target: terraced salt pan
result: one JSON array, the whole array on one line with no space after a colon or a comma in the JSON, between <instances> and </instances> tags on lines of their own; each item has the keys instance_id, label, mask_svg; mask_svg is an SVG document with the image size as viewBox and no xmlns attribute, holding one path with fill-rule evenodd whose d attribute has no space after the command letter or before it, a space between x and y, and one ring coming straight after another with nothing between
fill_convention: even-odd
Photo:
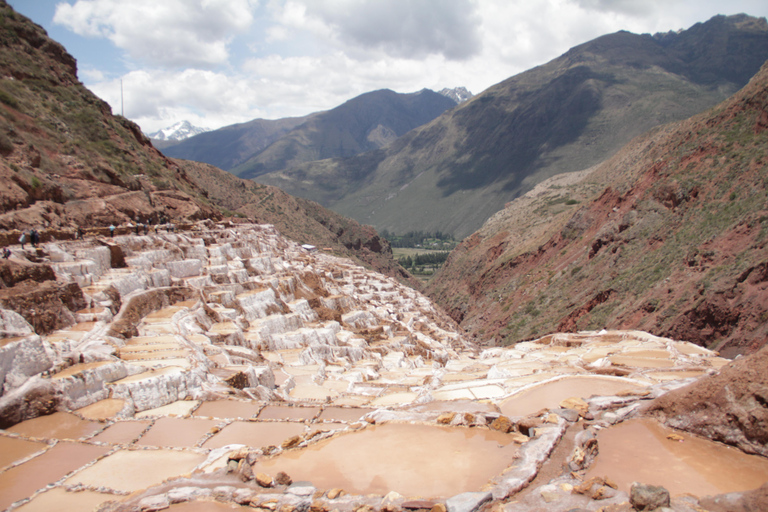
<instances>
[{"instance_id":1,"label":"terraced salt pan","mask_svg":"<svg viewBox=\"0 0 768 512\"><path fill-rule=\"evenodd\" d=\"M263 405L262 402L234 400L219 400L215 401L203 402L193 413L194 416L219 418L230 418L234 419L241 418L250 418L254 416L259 412Z\"/></svg>"},{"instance_id":2,"label":"terraced salt pan","mask_svg":"<svg viewBox=\"0 0 768 512\"><path fill-rule=\"evenodd\" d=\"M70 492L60 486L46 491L38 495L27 503L14 509L14 512L49 512L55 510L80 511L87 511L96 510L98 506L104 503L116 499L115 495L83 490L76 492Z\"/></svg>"},{"instance_id":3,"label":"terraced salt pan","mask_svg":"<svg viewBox=\"0 0 768 512\"><path fill-rule=\"evenodd\" d=\"M180 367L168 367L166 368L162 368L155 370L151 370L124 378L114 382L113 385L117 386L123 384L128 384L142 381L147 379L183 373L184 369Z\"/></svg>"},{"instance_id":4,"label":"terraced salt pan","mask_svg":"<svg viewBox=\"0 0 768 512\"><path fill-rule=\"evenodd\" d=\"M111 364L111 361L96 361L98 362L84 363L79 363L66 368L54 374L50 378L55 380L65 378L82 373L83 371L98 368L106 365Z\"/></svg>"},{"instance_id":5,"label":"terraced salt pan","mask_svg":"<svg viewBox=\"0 0 768 512\"><path fill-rule=\"evenodd\" d=\"M294 407L274 405L268 405L259 413L258 418L260 420L284 420L288 419L293 420L310 420L316 417L320 411L320 407Z\"/></svg>"},{"instance_id":6,"label":"terraced salt pan","mask_svg":"<svg viewBox=\"0 0 768 512\"><path fill-rule=\"evenodd\" d=\"M148 359L138 360L140 359L125 361L130 365L145 368L151 368L170 367L172 366L187 369L191 368L192 364L188 358L172 358L160 359Z\"/></svg>"},{"instance_id":7,"label":"terraced salt pan","mask_svg":"<svg viewBox=\"0 0 768 512\"><path fill-rule=\"evenodd\" d=\"M643 375L657 381L666 381L700 377L706 373L706 370L683 370L679 371L669 371L665 372L661 371L657 372L648 372Z\"/></svg>"},{"instance_id":8,"label":"terraced salt pan","mask_svg":"<svg viewBox=\"0 0 768 512\"><path fill-rule=\"evenodd\" d=\"M0 436L0 469L7 467L15 462L48 449L50 447L47 443L38 441L31 441L14 437Z\"/></svg>"},{"instance_id":9,"label":"terraced salt pan","mask_svg":"<svg viewBox=\"0 0 768 512\"><path fill-rule=\"evenodd\" d=\"M64 482L69 485L83 485L97 487L106 487L120 491L131 492L161 483L165 479L191 472L195 467L205 461L207 455L188 451L160 449L156 450L120 450L102 459L72 476Z\"/></svg>"},{"instance_id":10,"label":"terraced salt pan","mask_svg":"<svg viewBox=\"0 0 768 512\"><path fill-rule=\"evenodd\" d=\"M37 438L60 439L70 439L77 440L87 437L103 428L103 425L99 423L82 419L73 414L65 412L57 412L47 416L42 416L19 423L5 430L7 431L20 434L27 437Z\"/></svg>"},{"instance_id":11,"label":"terraced salt pan","mask_svg":"<svg viewBox=\"0 0 768 512\"><path fill-rule=\"evenodd\" d=\"M356 422L365 415L376 410L369 408L355 408L333 407L325 407L320 414L317 421L346 422L352 423Z\"/></svg>"},{"instance_id":12,"label":"terraced salt pan","mask_svg":"<svg viewBox=\"0 0 768 512\"><path fill-rule=\"evenodd\" d=\"M135 414L135 418L141 418L161 416L188 416L200 403L199 401L191 400L178 400L163 406L153 409L149 409Z\"/></svg>"},{"instance_id":13,"label":"terraced salt pan","mask_svg":"<svg viewBox=\"0 0 768 512\"><path fill-rule=\"evenodd\" d=\"M5 509L17 500L30 496L36 491L45 487L52 482L56 482L69 473L106 454L112 448L106 447L66 442L59 442L44 453L31 459L0 474L0 508Z\"/></svg>"},{"instance_id":14,"label":"terraced salt pan","mask_svg":"<svg viewBox=\"0 0 768 512\"><path fill-rule=\"evenodd\" d=\"M418 394L413 392L393 392L375 398L370 402L372 406L378 407L397 406L409 404L418 398Z\"/></svg>"},{"instance_id":15,"label":"terraced salt pan","mask_svg":"<svg viewBox=\"0 0 768 512\"><path fill-rule=\"evenodd\" d=\"M238 444L257 447L280 446L282 442L291 437L305 433L307 429L303 423L287 422L247 422L235 421L225 427L218 433L204 443L202 448L213 449L232 444Z\"/></svg>"},{"instance_id":16,"label":"terraced salt pan","mask_svg":"<svg viewBox=\"0 0 768 512\"><path fill-rule=\"evenodd\" d=\"M76 412L86 419L98 421L102 420L102 421L113 417L118 413L123 410L126 404L125 400L119 399L104 399L79 409Z\"/></svg>"},{"instance_id":17,"label":"terraced salt pan","mask_svg":"<svg viewBox=\"0 0 768 512\"><path fill-rule=\"evenodd\" d=\"M196 418L181 418L165 417L157 420L155 422L149 430L136 444L140 446L151 446L175 448L185 448L196 447L202 440L204 436L211 433L221 421Z\"/></svg>"},{"instance_id":18,"label":"terraced salt pan","mask_svg":"<svg viewBox=\"0 0 768 512\"><path fill-rule=\"evenodd\" d=\"M320 489L342 488L353 494L384 494L395 491L405 496L446 497L463 492L479 491L490 479L502 472L514 458L518 448L509 435L484 429L453 428L422 425L389 423L383 425L371 426L362 431L340 435L299 450L291 450L271 459L263 459L256 464L253 470L275 475L279 470L288 473L293 479L310 481Z\"/></svg>"},{"instance_id":19,"label":"terraced salt pan","mask_svg":"<svg viewBox=\"0 0 768 512\"><path fill-rule=\"evenodd\" d=\"M196 268L219 272L218 279L230 282L215 289L209 275L185 277L181 284L198 289L215 314L208 316L195 299L151 313L137 328L142 335L126 341L119 352L127 361L114 364L135 372L137 366L154 369L110 384L100 391L126 401L126 411L148 409L135 415L160 420L109 420L118 403L103 401L81 409L77 413L108 421L99 424L103 430L85 437L89 443L103 443L110 449L144 446L154 456L119 455L130 459L129 473L138 472L141 463L150 468L169 451L154 449L158 445L180 446L172 452L202 455L224 445L277 446L291 435L310 435L316 431L343 430L366 413L341 406L378 407L430 415L436 412L500 413L497 404L519 389L570 373L588 373L593 367L624 363L675 361L674 367L626 366L638 388L675 378L687 377L725 364L706 350L636 332L557 334L510 349L496 348L481 352L463 351L457 335L441 330L434 320L439 317L427 300L384 277L371 275L354 266L320 254L310 256L291 249L289 244L270 234L244 242L210 244L223 234L205 240L169 235L160 244L177 244L186 257L197 260L189 270L182 261L173 267L179 275ZM108 273L91 291L96 294L109 279L123 293L170 284L169 270L153 268L154 263L167 263L174 252L143 247L152 240L127 237L137 268ZM183 398L246 396L220 382L249 361L262 364L261 357L276 375L277 391L267 378L258 389L246 391L265 400L276 397L304 406L330 401L333 407L290 407L272 402L225 400L201 403ZM331 296L319 302L342 313L353 324L369 326L383 338L367 341L351 327L333 322L316 323L308 301L300 298L303 271L318 275ZM69 351L75 341L87 338L92 345L106 325L102 322L55 334ZM262 274L257 280L249 277L240 258L252 258L248 265ZM205 468L205 473L227 465L226 453ZM275 314L278 296L292 311L289 315ZM426 351L420 356L407 355L415 342ZM241 319L250 321L250 330L241 333ZM494 459L498 447L481 447ZM225 307L238 299L243 310ZM216 335L216 345L204 334L200 330ZM253 259L257 245L262 255ZM421 467L422 462L409 461L412 466ZM289 471L294 480L302 477ZM301 451L288 450L285 456Z\"/></svg>"},{"instance_id":20,"label":"terraced salt pan","mask_svg":"<svg viewBox=\"0 0 768 512\"><path fill-rule=\"evenodd\" d=\"M334 399L340 396L339 392L321 386L309 384L302 385L297 385L289 392L289 396L293 399L298 400L321 401L325 401L330 399Z\"/></svg>"},{"instance_id":21,"label":"terraced salt pan","mask_svg":"<svg viewBox=\"0 0 768 512\"><path fill-rule=\"evenodd\" d=\"M628 492L632 481L639 481L652 485L663 485L673 496L689 493L701 496L750 490L758 487L768 480L768 459L753 455L749 455L737 449L685 433L668 429L649 419L627 421L598 432L599 452L594 463L587 473L587 478L594 476L608 476L618 484L620 490Z\"/></svg>"},{"instance_id":22,"label":"terraced salt pan","mask_svg":"<svg viewBox=\"0 0 768 512\"><path fill-rule=\"evenodd\" d=\"M519 392L500 404L501 412L508 416L526 416L546 408L558 408L561 401L571 397L588 398L594 395L613 395L623 392L633 392L640 391L643 387L632 381L620 378L603 376L571 376L537 385Z\"/></svg>"},{"instance_id":23,"label":"terraced salt pan","mask_svg":"<svg viewBox=\"0 0 768 512\"><path fill-rule=\"evenodd\" d=\"M152 423L152 421L144 420L142 421L118 421L109 426L103 431L90 439L90 441L113 444L131 444L136 442Z\"/></svg>"}]
</instances>

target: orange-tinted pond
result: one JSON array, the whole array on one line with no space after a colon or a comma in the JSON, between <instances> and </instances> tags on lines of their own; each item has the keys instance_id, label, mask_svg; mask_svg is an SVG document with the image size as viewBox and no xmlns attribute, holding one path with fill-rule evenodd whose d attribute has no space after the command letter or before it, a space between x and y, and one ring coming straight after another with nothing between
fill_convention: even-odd
<instances>
[{"instance_id":1,"label":"orange-tinted pond","mask_svg":"<svg viewBox=\"0 0 768 512\"><path fill-rule=\"evenodd\" d=\"M157 420L150 430L137 442L138 445L149 446L174 447L179 448L196 446L199 441L217 425L220 421L196 418L187 418L165 417Z\"/></svg>"},{"instance_id":2,"label":"orange-tinted pond","mask_svg":"<svg viewBox=\"0 0 768 512\"><path fill-rule=\"evenodd\" d=\"M73 414L65 412L57 412L53 414L39 417L21 422L7 429L8 432L12 432L31 437L66 439L80 439L96 432L105 426L97 422L82 420Z\"/></svg>"},{"instance_id":3,"label":"orange-tinted pond","mask_svg":"<svg viewBox=\"0 0 768 512\"><path fill-rule=\"evenodd\" d=\"M107 453L111 449L107 447L97 446L61 442L44 453L18 466L12 468L0 474L0 509L5 509L14 502L30 495L49 484L57 481L68 473L97 458Z\"/></svg>"},{"instance_id":4,"label":"orange-tinted pond","mask_svg":"<svg viewBox=\"0 0 768 512\"><path fill-rule=\"evenodd\" d=\"M273 445L279 445L288 438L305 432L305 426L301 423L275 422L247 422L235 421L225 427L218 433L203 444L203 448L210 449L222 447L229 444L242 444L258 448Z\"/></svg>"},{"instance_id":5,"label":"orange-tinted pond","mask_svg":"<svg viewBox=\"0 0 768 512\"><path fill-rule=\"evenodd\" d=\"M268 405L258 414L258 419L262 420L267 419L271 419L286 420L290 419L303 420L308 420L314 418L320 411L320 407L294 407L274 405Z\"/></svg>"},{"instance_id":6,"label":"orange-tinted pond","mask_svg":"<svg viewBox=\"0 0 768 512\"><path fill-rule=\"evenodd\" d=\"M500 408L503 414L509 416L526 416L545 408L557 408L561 401L571 397L588 398L594 395L603 396L611 396L623 391L640 391L642 387L626 380L619 378L603 376L572 376L539 385L525 390L511 397L501 404Z\"/></svg>"},{"instance_id":7,"label":"orange-tinted pond","mask_svg":"<svg viewBox=\"0 0 768 512\"><path fill-rule=\"evenodd\" d=\"M447 497L463 492L477 491L511 464L518 449L507 434L483 429L404 424L385 424L367 427L364 431L340 435L299 450L288 451L274 458L258 461L253 471L274 475L283 470L295 480L308 480L320 489L341 488L352 494L386 494L392 490L406 496Z\"/></svg>"},{"instance_id":8,"label":"orange-tinted pond","mask_svg":"<svg viewBox=\"0 0 768 512\"><path fill-rule=\"evenodd\" d=\"M203 402L198 409L194 412L194 416L204 416L218 418L249 418L255 415L260 409L262 404L255 401L223 400Z\"/></svg>"},{"instance_id":9,"label":"orange-tinted pond","mask_svg":"<svg viewBox=\"0 0 768 512\"><path fill-rule=\"evenodd\" d=\"M643 419L628 421L601 431L598 435L599 453L588 473L587 478L594 476L608 476L618 484L620 490L627 491L633 481L654 485L663 485L673 496L688 493L700 496L742 491L757 488L768 480L768 459L759 456L746 454L740 450L688 434L667 429L653 420ZM682 437L683 441L667 439L667 434L674 433Z\"/></svg>"}]
</instances>

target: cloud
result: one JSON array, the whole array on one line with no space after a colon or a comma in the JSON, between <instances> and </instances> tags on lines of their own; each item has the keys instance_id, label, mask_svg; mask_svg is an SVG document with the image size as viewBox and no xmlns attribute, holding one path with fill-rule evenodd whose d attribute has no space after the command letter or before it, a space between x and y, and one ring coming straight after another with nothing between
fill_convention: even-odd
<instances>
[{"instance_id":1,"label":"cloud","mask_svg":"<svg viewBox=\"0 0 768 512\"><path fill-rule=\"evenodd\" d=\"M106 38L128 54L134 61L151 65L177 67L211 67L228 62L228 46L234 34L246 31L253 21L254 0L78 0L74 5L63 3L57 5L53 21L82 36Z\"/></svg>"},{"instance_id":2,"label":"cloud","mask_svg":"<svg viewBox=\"0 0 768 512\"><path fill-rule=\"evenodd\" d=\"M475 3L469 0L402 0L396 1L362 0L293 0L285 3L279 17L281 23L285 26L308 31L324 39L335 39L348 53L361 55L374 50L395 58L419 59L431 55L441 55L450 60L461 60L470 58L481 50L480 25Z\"/></svg>"},{"instance_id":3,"label":"cloud","mask_svg":"<svg viewBox=\"0 0 768 512\"><path fill-rule=\"evenodd\" d=\"M675 0L644 0L640 1L636 0L577 0L574 2L587 10L601 12L605 13L609 12L634 16L640 16L644 17L653 15L666 5L675 3Z\"/></svg>"}]
</instances>

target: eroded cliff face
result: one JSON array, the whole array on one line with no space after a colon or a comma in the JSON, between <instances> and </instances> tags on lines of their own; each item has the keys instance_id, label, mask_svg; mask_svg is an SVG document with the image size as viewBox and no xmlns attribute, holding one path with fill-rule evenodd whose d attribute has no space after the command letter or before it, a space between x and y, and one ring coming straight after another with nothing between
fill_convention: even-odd
<instances>
[{"instance_id":1,"label":"eroded cliff face","mask_svg":"<svg viewBox=\"0 0 768 512\"><path fill-rule=\"evenodd\" d=\"M217 225L202 221L187 231L93 237L78 241L50 241L22 250L18 245L0 270L7 291L55 285L72 289L79 300L36 305L31 316L29 298L2 304L0 354L0 448L0 507L39 506L109 510L162 509L172 505L246 505L272 510L399 510L437 507L452 512L478 510L487 504L512 512L632 505L642 493L629 484L652 473L674 493L669 507L681 512L697 505L699 498L677 496L684 491L702 497L707 474L690 465L688 482L681 487L673 475L681 458L662 463L638 460L630 467L645 471L626 475L613 468L593 476L594 465L610 461L615 427L692 447L701 442L643 418L642 404L657 404L686 384L711 381L738 387L738 403L754 401L740 391L751 379L730 378L743 368L702 347L637 331L608 331L550 335L509 348L480 349L465 339L457 325L424 296L392 279L321 251L307 251L266 224ZM749 474L720 482L715 492L732 492L730 500L759 500L759 494L742 494L768 478L768 461L741 453L736 464L749 464ZM49 308L68 310L57 325L36 321ZM723 447L707 445L707 467L720 467ZM740 426L723 421L731 433L721 440L745 447L736 433ZM745 423L742 438L759 441L761 434ZM696 392L674 404L694 404ZM678 426L678 415L668 413L667 422Z\"/></svg>"},{"instance_id":2,"label":"eroded cliff face","mask_svg":"<svg viewBox=\"0 0 768 512\"><path fill-rule=\"evenodd\" d=\"M456 249L428 291L478 342L507 345L551 331L610 328L636 328L714 348L729 356L755 352L767 343L765 262L768 209L766 202L766 167L768 92L768 69L764 66L745 89L713 110L682 123L666 126L638 139L574 184L551 182L512 203Z\"/></svg>"}]
</instances>

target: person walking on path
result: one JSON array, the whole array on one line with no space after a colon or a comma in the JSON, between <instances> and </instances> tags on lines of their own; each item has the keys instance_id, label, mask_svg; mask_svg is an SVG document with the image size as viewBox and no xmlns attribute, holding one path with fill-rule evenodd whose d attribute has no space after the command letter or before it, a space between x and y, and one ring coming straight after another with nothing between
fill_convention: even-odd
<instances>
[{"instance_id":1,"label":"person walking on path","mask_svg":"<svg viewBox=\"0 0 768 512\"><path fill-rule=\"evenodd\" d=\"M25 232L22 232L22 233L19 239L19 243L21 244L21 249L24 250L24 245L26 242L27 241Z\"/></svg>"},{"instance_id":2,"label":"person walking on path","mask_svg":"<svg viewBox=\"0 0 768 512\"><path fill-rule=\"evenodd\" d=\"M113 238L114 236L115 227L114 224L111 224L109 227L110 237Z\"/></svg>"}]
</instances>

